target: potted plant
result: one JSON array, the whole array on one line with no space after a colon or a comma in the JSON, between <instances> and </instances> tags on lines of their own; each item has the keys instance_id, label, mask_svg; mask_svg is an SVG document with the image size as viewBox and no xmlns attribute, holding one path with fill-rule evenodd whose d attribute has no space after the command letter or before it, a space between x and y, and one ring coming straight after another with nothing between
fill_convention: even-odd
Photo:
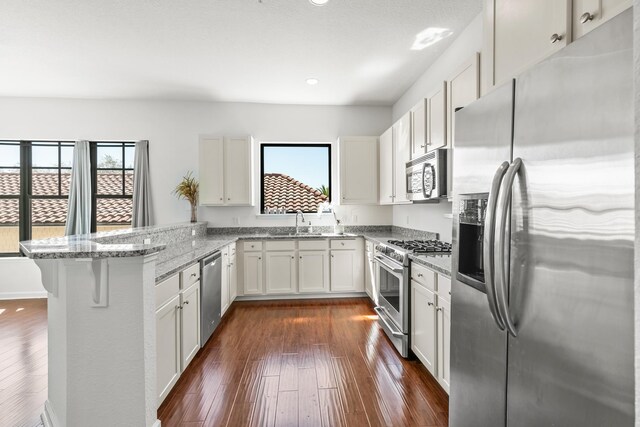
<instances>
[{"instance_id":1,"label":"potted plant","mask_svg":"<svg viewBox=\"0 0 640 427\"><path fill-rule=\"evenodd\" d=\"M179 199L185 199L190 202L191 208L191 222L193 223L197 222L197 208L199 189L199 184L197 180L192 176L192 172L190 171L183 177L182 181L178 184L173 193L178 196Z\"/></svg>"}]
</instances>

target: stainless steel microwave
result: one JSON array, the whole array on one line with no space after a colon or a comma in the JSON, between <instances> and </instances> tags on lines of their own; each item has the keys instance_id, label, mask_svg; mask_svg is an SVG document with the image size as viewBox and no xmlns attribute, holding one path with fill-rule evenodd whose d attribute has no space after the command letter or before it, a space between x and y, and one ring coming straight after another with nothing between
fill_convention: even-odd
<instances>
[{"instance_id":1,"label":"stainless steel microwave","mask_svg":"<svg viewBox=\"0 0 640 427\"><path fill-rule=\"evenodd\" d=\"M444 149L438 149L421 156L406 163L406 186L407 198L414 202L428 201L438 199L447 196L447 162L448 150Z\"/></svg>"}]
</instances>

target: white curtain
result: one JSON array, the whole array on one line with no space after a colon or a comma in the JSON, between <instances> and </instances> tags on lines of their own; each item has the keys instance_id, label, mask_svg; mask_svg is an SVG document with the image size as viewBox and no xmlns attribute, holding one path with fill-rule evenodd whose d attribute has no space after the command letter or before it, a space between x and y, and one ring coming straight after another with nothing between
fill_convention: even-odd
<instances>
[{"instance_id":1,"label":"white curtain","mask_svg":"<svg viewBox=\"0 0 640 427\"><path fill-rule=\"evenodd\" d=\"M91 193L91 175L90 152L90 145L88 141L83 140L75 142L68 202L68 212L65 230L65 235L89 234L91 230L91 210L92 206Z\"/></svg>"},{"instance_id":2,"label":"white curtain","mask_svg":"<svg viewBox=\"0 0 640 427\"><path fill-rule=\"evenodd\" d=\"M145 140L136 142L135 147L134 169L133 188L133 200L132 227L141 227L151 225L150 185L149 172L149 146L148 141Z\"/></svg>"}]
</instances>

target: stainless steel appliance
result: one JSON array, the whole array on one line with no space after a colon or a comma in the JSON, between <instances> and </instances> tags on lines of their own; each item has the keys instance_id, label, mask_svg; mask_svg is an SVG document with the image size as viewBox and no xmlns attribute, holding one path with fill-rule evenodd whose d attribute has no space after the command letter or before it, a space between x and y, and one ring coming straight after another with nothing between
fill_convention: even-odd
<instances>
[{"instance_id":1,"label":"stainless steel appliance","mask_svg":"<svg viewBox=\"0 0 640 427\"><path fill-rule=\"evenodd\" d=\"M414 202L437 201L442 197L446 197L447 189L447 165L448 151L445 149L438 149L423 155L406 163L406 186L407 198Z\"/></svg>"},{"instance_id":2,"label":"stainless steel appliance","mask_svg":"<svg viewBox=\"0 0 640 427\"><path fill-rule=\"evenodd\" d=\"M222 266L221 253L217 252L201 261L201 304L200 308L201 314L201 346L204 346L215 330L220 323L221 319L221 284Z\"/></svg>"},{"instance_id":3,"label":"stainless steel appliance","mask_svg":"<svg viewBox=\"0 0 640 427\"><path fill-rule=\"evenodd\" d=\"M631 9L574 42L507 85L499 88L457 113L454 174L454 215L450 421L452 426L510 426L633 426L634 420L633 282L634 184L632 18Z\"/></svg>"},{"instance_id":4,"label":"stainless steel appliance","mask_svg":"<svg viewBox=\"0 0 640 427\"><path fill-rule=\"evenodd\" d=\"M388 240L387 243L381 243L375 246L376 274L378 282L378 306L374 308L378 315L379 323L400 354L405 358L409 356L410 345L409 341L410 323L409 302L410 266L409 253L449 255L452 245L435 240L412 240L408 241L398 240Z\"/></svg>"}]
</instances>

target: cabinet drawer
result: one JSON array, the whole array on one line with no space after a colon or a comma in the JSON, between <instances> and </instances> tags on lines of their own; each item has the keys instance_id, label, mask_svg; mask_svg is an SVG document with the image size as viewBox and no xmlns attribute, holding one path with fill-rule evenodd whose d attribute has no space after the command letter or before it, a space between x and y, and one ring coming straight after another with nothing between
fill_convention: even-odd
<instances>
[{"instance_id":1,"label":"cabinet drawer","mask_svg":"<svg viewBox=\"0 0 640 427\"><path fill-rule=\"evenodd\" d=\"M282 241L266 241L266 251L282 251L287 250L285 251L295 250L295 241L291 240L286 240Z\"/></svg>"},{"instance_id":2,"label":"cabinet drawer","mask_svg":"<svg viewBox=\"0 0 640 427\"><path fill-rule=\"evenodd\" d=\"M413 262L411 264L411 279L417 282L426 287L430 290L434 292L436 291L436 273L423 266Z\"/></svg>"},{"instance_id":3,"label":"cabinet drawer","mask_svg":"<svg viewBox=\"0 0 640 427\"><path fill-rule=\"evenodd\" d=\"M448 301L450 301L451 295L451 279L438 273L437 278L437 289L439 296L443 298Z\"/></svg>"},{"instance_id":4,"label":"cabinet drawer","mask_svg":"<svg viewBox=\"0 0 640 427\"><path fill-rule=\"evenodd\" d=\"M156 309L163 305L178 294L180 290L180 284L179 273L155 285L156 299Z\"/></svg>"},{"instance_id":5,"label":"cabinet drawer","mask_svg":"<svg viewBox=\"0 0 640 427\"><path fill-rule=\"evenodd\" d=\"M186 289L192 284L196 282L200 279L200 265L201 264L197 263L187 268L181 272L181 281L182 289Z\"/></svg>"},{"instance_id":6,"label":"cabinet drawer","mask_svg":"<svg viewBox=\"0 0 640 427\"><path fill-rule=\"evenodd\" d=\"M328 240L301 240L297 243L300 250L324 250L328 249Z\"/></svg>"},{"instance_id":7,"label":"cabinet drawer","mask_svg":"<svg viewBox=\"0 0 640 427\"><path fill-rule=\"evenodd\" d=\"M346 249L353 250L357 249L357 244L355 239L338 239L334 240L330 240L330 248L333 249Z\"/></svg>"},{"instance_id":8,"label":"cabinet drawer","mask_svg":"<svg viewBox=\"0 0 640 427\"><path fill-rule=\"evenodd\" d=\"M243 248L244 252L257 251L261 251L262 249L262 242L260 241L249 241L247 242L243 242Z\"/></svg>"}]
</instances>

